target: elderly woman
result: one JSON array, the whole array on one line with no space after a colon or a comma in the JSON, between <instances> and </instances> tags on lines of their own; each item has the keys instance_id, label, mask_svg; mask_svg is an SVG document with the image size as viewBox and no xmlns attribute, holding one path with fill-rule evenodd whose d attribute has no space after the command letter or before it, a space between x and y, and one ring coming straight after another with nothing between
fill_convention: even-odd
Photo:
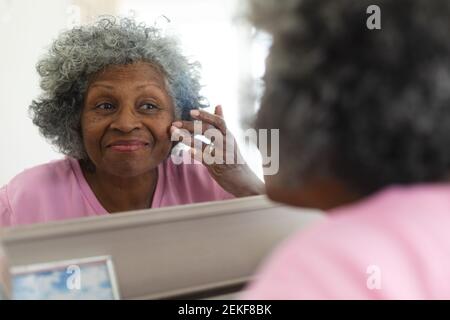
<instances>
[{"instance_id":1,"label":"elderly woman","mask_svg":"<svg viewBox=\"0 0 450 320\"><path fill-rule=\"evenodd\" d=\"M278 175L266 179L267 195L274 200L301 207L313 207L328 210L327 219L286 241L266 263L244 297L252 299L319 299L366 298L397 299L450 298L450 42L448 38L450 27L450 3L446 0L424 1L376 0L377 8L368 8L374 2L363 0L297 0L282 2L265 0L253 3L252 20L273 35L273 40L265 74L266 89L256 123L257 128L280 128L280 170ZM380 22L381 29L367 28Z\"/></svg>"},{"instance_id":2,"label":"elderly woman","mask_svg":"<svg viewBox=\"0 0 450 320\"><path fill-rule=\"evenodd\" d=\"M222 144L218 143L207 152L219 157L229 151L238 154L238 150L224 150L225 140L234 138L227 132L220 105L214 115L198 109L205 106L201 101L197 64L191 64L180 52L175 40L161 35L159 30L136 23L132 20L104 17L92 25L78 27L61 34L38 64L37 69L41 77L42 96L30 106L33 121L39 128L41 133L66 155L65 159L44 164L25 171L17 176L7 185L0 189L0 226L10 226L149 208L225 199L263 193L264 186L245 164L226 165L219 162L204 163L185 161L175 164L170 156L174 143L170 135L176 132L193 133L192 119L203 122L202 129L215 128L223 135ZM189 157L205 150L205 144L193 144Z\"/></svg>"}]
</instances>

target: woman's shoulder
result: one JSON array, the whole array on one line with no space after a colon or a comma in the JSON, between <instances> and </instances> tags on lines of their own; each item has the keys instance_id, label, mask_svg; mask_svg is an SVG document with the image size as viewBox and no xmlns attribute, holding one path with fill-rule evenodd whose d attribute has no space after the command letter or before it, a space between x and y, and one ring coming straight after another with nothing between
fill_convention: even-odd
<instances>
[{"instance_id":1,"label":"woman's shoulder","mask_svg":"<svg viewBox=\"0 0 450 320\"><path fill-rule=\"evenodd\" d=\"M57 185L58 180L66 180L68 175L72 174L71 159L69 158L55 160L26 169L11 179L7 186L9 190L17 188L21 190L30 188L36 191L40 186L53 185L53 186Z\"/></svg>"},{"instance_id":2,"label":"woman's shoulder","mask_svg":"<svg viewBox=\"0 0 450 320\"><path fill-rule=\"evenodd\" d=\"M286 247L288 251L296 251L299 245L313 247L323 253L328 249L332 252L348 253L348 257L372 259L376 256L378 261L393 261L392 257L405 258L415 255L424 259L432 254L440 255L435 251L443 248L450 249L450 237L447 230L450 223L450 200L450 184L434 185L429 185L397 186L386 188L354 204L346 205L328 212L327 219L317 224L306 232L300 232L293 236ZM434 244L425 250L422 244L426 242ZM450 258L445 261L450 266ZM410 248L406 252L404 248Z\"/></svg>"},{"instance_id":3,"label":"woman's shoulder","mask_svg":"<svg viewBox=\"0 0 450 320\"><path fill-rule=\"evenodd\" d=\"M61 204L68 198L75 197L72 186L76 183L71 163L71 161L77 161L69 158L63 158L29 168L18 174L7 184L0 189L0 206L1 218L0 225L4 225L22 224L49 220L51 214L61 213L64 208Z\"/></svg>"},{"instance_id":4,"label":"woman's shoulder","mask_svg":"<svg viewBox=\"0 0 450 320\"><path fill-rule=\"evenodd\" d=\"M450 185L422 186L389 188L362 200L358 203L339 208L330 212L327 218L308 228L294 234L277 248L261 272L263 280L255 284L250 293L244 298L251 299L280 297L297 299L350 298L409 298L417 299L442 297L444 291L440 281L450 266L450 260L447 253L450 248L450 239L448 233L450 202ZM371 281L382 272L384 284L388 282L392 291L371 290L372 285L376 287L377 283ZM419 287L433 288L434 296L426 296L421 292L409 287L414 283ZM284 281L280 281L281 277L286 277ZM421 278L422 284L416 281Z\"/></svg>"}]
</instances>

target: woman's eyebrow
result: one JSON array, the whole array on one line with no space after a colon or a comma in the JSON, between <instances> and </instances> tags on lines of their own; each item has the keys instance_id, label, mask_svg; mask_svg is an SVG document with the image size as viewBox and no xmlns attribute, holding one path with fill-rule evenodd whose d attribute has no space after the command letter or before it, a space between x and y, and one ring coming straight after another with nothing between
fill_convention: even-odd
<instances>
[{"instance_id":1,"label":"woman's eyebrow","mask_svg":"<svg viewBox=\"0 0 450 320\"><path fill-rule=\"evenodd\" d=\"M138 90L147 88L148 87L156 87L159 89L164 90L166 89L156 82L146 82L148 83L140 84L134 87L134 89L138 89ZM90 86L91 88L96 87L101 87L109 90L113 90L118 86L115 86L103 83L95 83Z\"/></svg>"},{"instance_id":2,"label":"woman's eyebrow","mask_svg":"<svg viewBox=\"0 0 450 320\"><path fill-rule=\"evenodd\" d=\"M95 83L90 85L90 88L96 87L100 87L105 88L110 90L114 90L115 88L114 86L106 84L99 83Z\"/></svg>"},{"instance_id":3,"label":"woman's eyebrow","mask_svg":"<svg viewBox=\"0 0 450 320\"><path fill-rule=\"evenodd\" d=\"M147 82L149 83L142 84L135 87L135 89L145 89L147 87L157 87L159 89L164 90L166 89L159 84L160 83L154 82Z\"/></svg>"}]
</instances>

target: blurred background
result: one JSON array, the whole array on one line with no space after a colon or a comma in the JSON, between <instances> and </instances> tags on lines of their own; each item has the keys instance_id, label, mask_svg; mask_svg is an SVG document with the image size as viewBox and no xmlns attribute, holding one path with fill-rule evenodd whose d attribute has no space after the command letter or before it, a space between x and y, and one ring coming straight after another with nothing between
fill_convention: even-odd
<instances>
[{"instance_id":1,"label":"blurred background","mask_svg":"<svg viewBox=\"0 0 450 320\"><path fill-rule=\"evenodd\" d=\"M261 77L264 72L264 62L270 43L270 38L263 34L257 32L246 23L243 14L245 2L233 0L41 0L0 0L0 36L2 43L0 53L0 186L4 185L14 176L27 168L63 157L41 136L28 115L28 105L40 95L39 80L35 67L39 58L62 30L95 20L98 15L107 14L126 16L133 16L139 21L162 28L168 34L175 35L179 38L185 54L192 60L200 61L202 67L203 95L207 98L211 106L210 111L218 104L222 104L228 126L235 136L245 158L258 176L262 178L261 158L255 146L245 142L245 132L257 110L258 102L262 88Z\"/></svg>"}]
</instances>

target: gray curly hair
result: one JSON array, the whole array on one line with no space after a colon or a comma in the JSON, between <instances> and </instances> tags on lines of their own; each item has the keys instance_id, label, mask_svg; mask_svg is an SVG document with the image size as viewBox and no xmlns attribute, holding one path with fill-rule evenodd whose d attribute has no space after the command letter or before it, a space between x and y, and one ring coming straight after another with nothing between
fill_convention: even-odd
<instances>
[{"instance_id":1,"label":"gray curly hair","mask_svg":"<svg viewBox=\"0 0 450 320\"><path fill-rule=\"evenodd\" d=\"M48 52L37 64L37 70L41 78L40 86L44 93L37 99L33 101L29 108L30 114L34 124L38 126L42 135L46 138L64 154L79 159L88 159L82 140L80 120L84 97L87 89L90 76L110 65L122 65L140 61L148 62L156 66L165 74L169 93L173 100L175 107L175 115L176 119L190 120L190 109L202 108L207 106L199 92L201 88L199 81L199 69L200 65L196 62L190 62L182 54L176 39L172 37L164 36L158 28L139 24L131 18L119 18L111 16L102 16L93 24L77 27L61 33L53 43Z\"/></svg>"}]
</instances>

